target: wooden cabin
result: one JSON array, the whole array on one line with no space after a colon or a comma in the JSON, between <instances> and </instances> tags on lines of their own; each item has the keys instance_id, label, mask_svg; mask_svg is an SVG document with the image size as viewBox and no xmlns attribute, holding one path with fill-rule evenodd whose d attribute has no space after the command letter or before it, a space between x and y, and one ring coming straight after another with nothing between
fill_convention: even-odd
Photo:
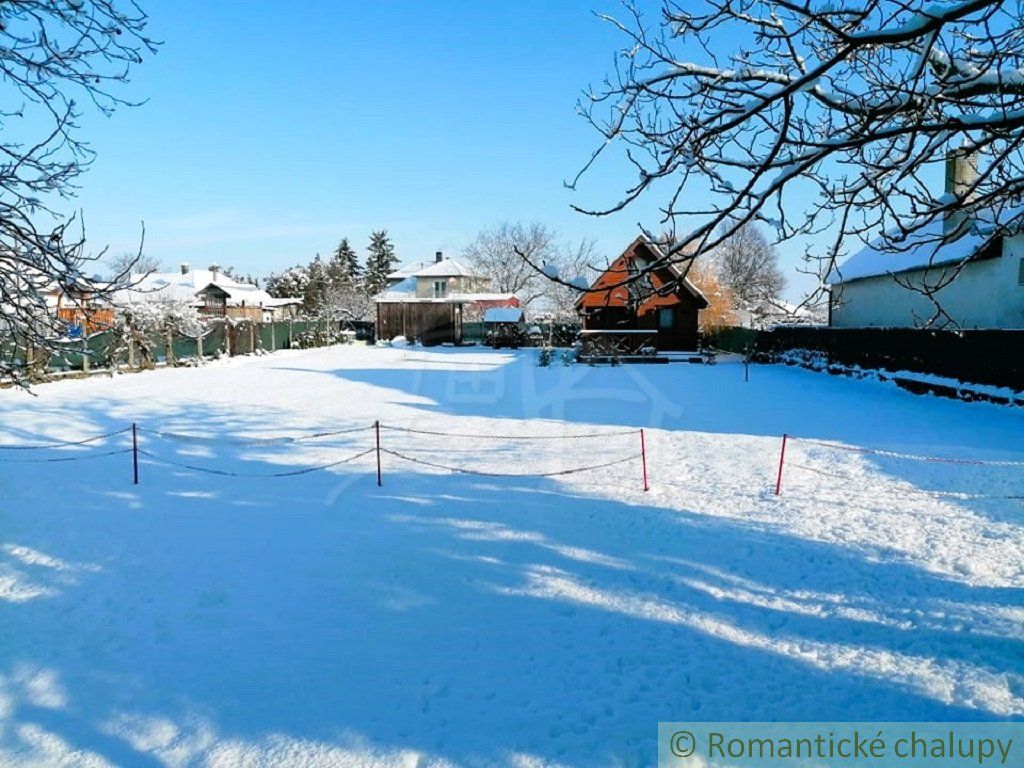
<instances>
[{"instance_id":1,"label":"wooden cabin","mask_svg":"<svg viewBox=\"0 0 1024 768\"><path fill-rule=\"evenodd\" d=\"M634 241L595 281L588 292L581 294L575 303L584 328L584 339L603 335L596 332L619 332L625 347L637 346L633 353L652 346L659 351L696 351L699 345L698 312L708 306L708 302L700 290L685 277L685 265L667 264L658 266L643 275L644 269L662 258L661 250L642 235Z\"/></svg>"}]
</instances>

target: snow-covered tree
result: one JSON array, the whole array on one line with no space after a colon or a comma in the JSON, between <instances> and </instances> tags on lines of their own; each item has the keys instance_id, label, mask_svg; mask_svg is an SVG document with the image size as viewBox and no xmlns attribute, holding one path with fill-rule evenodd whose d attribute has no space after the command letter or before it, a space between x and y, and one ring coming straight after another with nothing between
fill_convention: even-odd
<instances>
[{"instance_id":1,"label":"snow-covered tree","mask_svg":"<svg viewBox=\"0 0 1024 768\"><path fill-rule=\"evenodd\" d=\"M785 277L779 265L779 252L757 225L749 223L732 232L710 255L714 265L715 277L730 293L739 304L753 306L768 301L778 300L786 284Z\"/></svg>"},{"instance_id":2,"label":"snow-covered tree","mask_svg":"<svg viewBox=\"0 0 1024 768\"><path fill-rule=\"evenodd\" d=\"M265 288L270 295L277 298L303 298L309 285L309 276L307 268L301 265L297 265L278 273L271 273L265 280Z\"/></svg>"},{"instance_id":3,"label":"snow-covered tree","mask_svg":"<svg viewBox=\"0 0 1024 768\"><path fill-rule=\"evenodd\" d=\"M599 273L595 243L585 239L575 243L559 243L548 255L547 260L538 266L543 277L541 299L536 302L536 306L559 322L574 322L578 320L575 303L581 292L591 285Z\"/></svg>"},{"instance_id":4,"label":"snow-covered tree","mask_svg":"<svg viewBox=\"0 0 1024 768\"><path fill-rule=\"evenodd\" d=\"M587 95L581 111L602 134L602 141L573 184L604 155L620 151L637 175L619 199L587 213L601 215L624 209L643 196L659 195L666 224L687 230L667 257L684 263L712 251L750 221L768 224L774 241L805 237L822 276L845 254L880 234L883 246L896 253L927 240L937 247L964 234L964 228L943 226L950 217L987 221L984 235L1018 231L1024 212L1017 203L1024 192L1024 49L1020 3L1003 0L869 0L814 3L783 0L664 0L658 23L650 23L634 5L627 5L628 20L608 19L627 37L613 78ZM977 170L948 194L941 194L941 167L952 148L969 158L979 157ZM931 297L959 272L951 268L941 282L920 289Z\"/></svg>"},{"instance_id":5,"label":"snow-covered tree","mask_svg":"<svg viewBox=\"0 0 1024 768\"><path fill-rule=\"evenodd\" d=\"M546 294L549 282L531 265L549 263L554 260L558 244L556 233L544 224L536 222L526 224L505 222L496 226L480 231L472 242L463 249L461 256L481 274L490 278L493 291L516 294L524 306L529 306Z\"/></svg>"},{"instance_id":6,"label":"snow-covered tree","mask_svg":"<svg viewBox=\"0 0 1024 768\"><path fill-rule=\"evenodd\" d=\"M193 302L164 297L124 304L117 307L108 352L112 357L126 357L129 347L133 347L136 364L148 368L156 363L158 350L164 348L170 338L179 335L196 336L202 333L202 323Z\"/></svg>"},{"instance_id":7,"label":"snow-covered tree","mask_svg":"<svg viewBox=\"0 0 1024 768\"><path fill-rule=\"evenodd\" d=\"M367 257L364 275L364 284L366 293L371 296L375 296L385 290L388 284L386 276L393 271L398 261L395 252L395 248L388 235L386 229L372 232L367 252Z\"/></svg>"},{"instance_id":8,"label":"snow-covered tree","mask_svg":"<svg viewBox=\"0 0 1024 768\"><path fill-rule=\"evenodd\" d=\"M374 297L368 294L361 283L353 283L332 284L328 286L319 314L333 320L366 320L373 317L375 306Z\"/></svg>"},{"instance_id":9,"label":"snow-covered tree","mask_svg":"<svg viewBox=\"0 0 1024 768\"><path fill-rule=\"evenodd\" d=\"M83 300L97 301L112 291L108 285L89 279L106 255L103 251L91 256L85 253L84 233L75 220L56 211L53 201L69 196L94 154L78 133L83 104L108 115L127 102L117 95L117 86L127 80L131 68L157 47L145 34L147 16L131 0L83 0L59 2L44 0L21 0L0 4L0 80L3 90L0 178L0 337L17 342L0 344L0 373L20 378L27 360L19 349L29 347L53 353L64 329L48 303L56 291L68 307ZM115 283L124 280L130 267L115 275Z\"/></svg>"}]
</instances>

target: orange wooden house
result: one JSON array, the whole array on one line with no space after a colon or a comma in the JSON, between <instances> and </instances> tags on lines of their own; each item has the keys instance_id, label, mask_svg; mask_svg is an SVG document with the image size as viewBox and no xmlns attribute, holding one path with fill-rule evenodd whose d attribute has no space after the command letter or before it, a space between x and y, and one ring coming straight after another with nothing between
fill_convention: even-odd
<instances>
[{"instance_id":1,"label":"orange wooden house","mask_svg":"<svg viewBox=\"0 0 1024 768\"><path fill-rule=\"evenodd\" d=\"M708 306L708 301L698 288L684 276L686 264L666 264L657 266L645 274L644 269L662 260L662 253L657 246L641 235L595 280L589 292L581 294L575 303L585 331L617 331L625 333L646 331L643 343L653 343L658 351L694 351L699 347L698 312Z\"/></svg>"},{"instance_id":2,"label":"orange wooden house","mask_svg":"<svg viewBox=\"0 0 1024 768\"><path fill-rule=\"evenodd\" d=\"M71 286L62 287L53 282L46 290L48 303L54 308L57 318L78 334L89 335L113 328L115 318L113 307L96 295L107 289L87 280L82 280Z\"/></svg>"}]
</instances>

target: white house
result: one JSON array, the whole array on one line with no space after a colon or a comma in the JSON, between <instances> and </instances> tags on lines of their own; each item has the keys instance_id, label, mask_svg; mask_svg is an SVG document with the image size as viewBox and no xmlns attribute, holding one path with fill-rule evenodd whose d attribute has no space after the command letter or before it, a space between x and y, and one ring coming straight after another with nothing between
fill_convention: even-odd
<instances>
[{"instance_id":1,"label":"white house","mask_svg":"<svg viewBox=\"0 0 1024 768\"><path fill-rule=\"evenodd\" d=\"M962 329L1024 329L1024 232L1016 220L1020 209L993 215L977 215L969 219L955 214L943 221L936 221L910 237L898 253L880 248L877 241L863 249L835 269L828 277L831 292L830 325L837 327L917 327L931 319L936 309L928 297L899 283L934 288L941 285L934 296L944 312ZM947 159L946 194L954 193L967 175L976 171L972 160L952 152ZM957 231L963 232L958 238L943 243Z\"/></svg>"},{"instance_id":2,"label":"white house","mask_svg":"<svg viewBox=\"0 0 1024 768\"><path fill-rule=\"evenodd\" d=\"M398 335L418 339L424 343L461 343L463 322L471 322L481 319L485 310L492 307L520 306L515 294L491 292L491 278L477 274L475 270L457 259L447 258L439 251L431 263L417 263L400 268L387 276L389 287L376 297L377 320L376 325L378 338L389 339Z\"/></svg>"}]
</instances>

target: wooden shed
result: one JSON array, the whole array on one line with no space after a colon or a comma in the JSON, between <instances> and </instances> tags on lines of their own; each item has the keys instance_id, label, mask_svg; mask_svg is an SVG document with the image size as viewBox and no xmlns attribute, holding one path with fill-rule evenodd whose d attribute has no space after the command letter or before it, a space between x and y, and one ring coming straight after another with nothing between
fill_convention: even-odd
<instances>
[{"instance_id":1,"label":"wooden shed","mask_svg":"<svg viewBox=\"0 0 1024 768\"><path fill-rule=\"evenodd\" d=\"M376 307L377 311L377 338L391 339L400 335L410 340L416 340L425 345L434 345L444 343L460 344L462 340L462 327L463 303L443 300L423 300L412 299L390 301L378 300Z\"/></svg>"},{"instance_id":2,"label":"wooden shed","mask_svg":"<svg viewBox=\"0 0 1024 768\"><path fill-rule=\"evenodd\" d=\"M662 260L662 254L656 245L641 235L594 281L589 292L581 294L575 303L585 331L620 331L627 332L646 331L650 333L633 335L655 345L658 351L693 351L699 347L698 312L708 306L707 298L686 277L678 265L671 264L659 265L643 275L644 269Z\"/></svg>"}]
</instances>

